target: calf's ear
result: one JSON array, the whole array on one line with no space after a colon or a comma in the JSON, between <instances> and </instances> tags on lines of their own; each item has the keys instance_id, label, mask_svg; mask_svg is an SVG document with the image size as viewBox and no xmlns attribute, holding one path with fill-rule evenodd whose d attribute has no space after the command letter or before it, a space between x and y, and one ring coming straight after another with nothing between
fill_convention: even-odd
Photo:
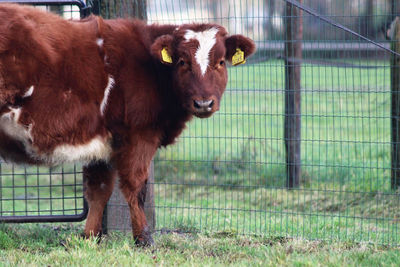
<instances>
[{"instance_id":1,"label":"calf's ear","mask_svg":"<svg viewBox=\"0 0 400 267\"><path fill-rule=\"evenodd\" d=\"M234 65L234 66L242 64L246 62L246 58L252 54L254 53L256 48L253 40L242 35L233 35L231 36L226 38L225 42L226 50L226 59Z\"/></svg>"},{"instance_id":2,"label":"calf's ear","mask_svg":"<svg viewBox=\"0 0 400 267\"><path fill-rule=\"evenodd\" d=\"M162 63L168 65L172 65L173 61L173 36L171 35L163 35L159 37L158 37L151 46L151 53L153 57L154 57Z\"/></svg>"}]
</instances>

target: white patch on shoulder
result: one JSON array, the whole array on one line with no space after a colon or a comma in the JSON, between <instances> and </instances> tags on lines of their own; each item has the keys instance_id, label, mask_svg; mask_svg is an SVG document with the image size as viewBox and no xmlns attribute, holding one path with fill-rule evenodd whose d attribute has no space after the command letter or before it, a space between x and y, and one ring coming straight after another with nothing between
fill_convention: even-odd
<instances>
[{"instance_id":1,"label":"white patch on shoulder","mask_svg":"<svg viewBox=\"0 0 400 267\"><path fill-rule=\"evenodd\" d=\"M20 125L19 120L21 113L21 108L9 108L10 111L4 114L0 117L0 129L7 135L21 142L26 146L30 145L33 142L33 138L31 134L32 129L32 125L31 123L28 127L24 127L21 123Z\"/></svg>"},{"instance_id":2,"label":"white patch on shoulder","mask_svg":"<svg viewBox=\"0 0 400 267\"><path fill-rule=\"evenodd\" d=\"M96 44L100 47L102 47L104 43L104 39L100 38L96 39Z\"/></svg>"},{"instance_id":3,"label":"white patch on shoulder","mask_svg":"<svg viewBox=\"0 0 400 267\"><path fill-rule=\"evenodd\" d=\"M199 44L199 46L196 52L195 57L197 62L200 66L203 77L206 72L209 62L209 55L210 51L215 44L216 42L216 34L218 33L218 29L214 27L202 32L195 32L191 30L187 30L184 36L187 42L188 41L192 39L194 39L198 40Z\"/></svg>"},{"instance_id":4,"label":"white patch on shoulder","mask_svg":"<svg viewBox=\"0 0 400 267\"><path fill-rule=\"evenodd\" d=\"M22 98L26 98L31 96L32 95L34 90L34 86L32 85L24 94L22 97Z\"/></svg>"},{"instance_id":5,"label":"white patch on shoulder","mask_svg":"<svg viewBox=\"0 0 400 267\"><path fill-rule=\"evenodd\" d=\"M55 148L52 153L43 156L39 155L39 158L43 160L52 165L60 164L66 162L82 162L86 163L95 160L102 160L109 161L112 150L111 146L107 138L97 136L86 144L74 145L66 144L60 145Z\"/></svg>"},{"instance_id":6,"label":"white patch on shoulder","mask_svg":"<svg viewBox=\"0 0 400 267\"><path fill-rule=\"evenodd\" d=\"M112 76L109 76L108 79L108 83L105 89L103 99L100 106L100 112L103 116L108 103L108 98L112 88L113 87L115 82Z\"/></svg>"}]
</instances>

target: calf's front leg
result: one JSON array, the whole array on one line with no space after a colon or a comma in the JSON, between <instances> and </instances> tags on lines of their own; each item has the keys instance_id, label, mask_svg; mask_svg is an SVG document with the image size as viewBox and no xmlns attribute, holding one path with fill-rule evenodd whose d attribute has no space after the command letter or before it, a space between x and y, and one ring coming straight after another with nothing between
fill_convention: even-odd
<instances>
[{"instance_id":1,"label":"calf's front leg","mask_svg":"<svg viewBox=\"0 0 400 267\"><path fill-rule=\"evenodd\" d=\"M149 140L137 136L130 139L132 140L131 144L125 147L118 157L117 164L118 173L120 180L120 188L129 206L132 225L133 236L137 245L142 246L148 246L153 244L153 241L150 230L148 227L144 211L144 204L146 196L146 187L148 176L148 169L157 148L157 142Z\"/></svg>"}]
</instances>

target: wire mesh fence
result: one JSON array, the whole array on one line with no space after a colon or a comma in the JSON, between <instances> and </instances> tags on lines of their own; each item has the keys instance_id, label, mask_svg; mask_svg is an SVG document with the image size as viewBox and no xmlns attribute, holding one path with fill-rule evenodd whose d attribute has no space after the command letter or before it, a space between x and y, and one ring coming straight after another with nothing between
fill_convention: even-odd
<instances>
[{"instance_id":1,"label":"wire mesh fence","mask_svg":"<svg viewBox=\"0 0 400 267\"><path fill-rule=\"evenodd\" d=\"M259 52L243 66L229 68L229 83L219 112L208 120L192 120L175 145L159 151L154 160L154 189L156 230L199 231L298 237L310 239L335 239L398 245L400 241L400 192L392 186L392 108L391 73L400 69L391 65L391 55L372 45L304 12L302 40L287 40L285 34L288 18L299 18L293 13L285 13L286 2L278 0L232 0L210 1L181 0L177 1L161 0L140 1L136 0L93 0L88 3L96 14L109 18L127 16L146 18L149 23L176 24L199 22L214 22L225 26L231 34L241 33L255 40ZM394 41L387 40L389 27L395 16L400 14L400 5L395 1L374 0L330 1L304 0L303 4L388 48ZM300 98L301 103L299 143L300 166L299 183L291 189L287 188L287 151L285 147L285 97L295 88L287 88L285 77L288 65L296 63L300 66ZM29 195L25 185L35 180L23 175L17 181L8 179L2 172L2 203L16 203L19 195ZM288 60L286 48L288 42L301 42L302 57ZM123 206L118 198L112 198L109 209ZM32 188L36 197L39 186L38 181ZM17 193L19 183L25 192ZM128 223L128 218L117 218ZM7 213L16 204L10 204ZM73 184L62 179L67 186Z\"/></svg>"},{"instance_id":2,"label":"wire mesh fence","mask_svg":"<svg viewBox=\"0 0 400 267\"><path fill-rule=\"evenodd\" d=\"M310 15L303 13L303 29L301 69L301 151L301 171L299 187L287 190L287 167L284 132L285 110L285 93L293 88L285 88L285 43L298 40L285 40L285 19L294 15L285 13L285 1L230 1L148 1L147 18L150 23L171 23L214 22L224 25L230 33L242 33L256 40L258 52L246 65L229 68L229 81L220 112L208 120L192 120L175 146L159 151L155 159L155 197L157 229L176 229L192 231L219 231L246 234L301 237L311 239L336 239L398 244L400 236L399 228L400 204L399 192L391 188L391 122L390 55L363 41ZM386 37L388 26L399 7L386 1L375 1L371 10L370 1L304 1L304 4L324 15L388 47L389 43Z\"/></svg>"}]
</instances>

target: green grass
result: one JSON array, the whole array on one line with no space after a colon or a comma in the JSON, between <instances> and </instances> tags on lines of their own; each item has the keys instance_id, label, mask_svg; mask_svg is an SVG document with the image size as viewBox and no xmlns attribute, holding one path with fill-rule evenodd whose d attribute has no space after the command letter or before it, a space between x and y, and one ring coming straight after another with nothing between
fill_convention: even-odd
<instances>
[{"instance_id":1,"label":"green grass","mask_svg":"<svg viewBox=\"0 0 400 267\"><path fill-rule=\"evenodd\" d=\"M96 240L85 240L80 238L78 234L82 229L79 225L59 224L61 225L0 225L0 266L138 266L282 266L397 266L400 259L400 249L363 243L310 241L280 237L262 237L238 236L229 232L220 232L212 234L180 234L174 233L154 235L156 244L150 248L138 248L133 245L133 241L130 235L125 235L115 232L104 237L101 243L97 244Z\"/></svg>"},{"instance_id":2,"label":"green grass","mask_svg":"<svg viewBox=\"0 0 400 267\"><path fill-rule=\"evenodd\" d=\"M199 231L216 231L228 229L245 234L269 234L328 240L334 239L396 244L400 242L399 197L390 187L390 80L387 62L360 61L351 63L361 65L377 65L377 69L356 69L319 66L304 64L302 68L302 148L302 176L299 190L286 190L285 152L283 136L284 106L284 62L272 60L261 64L247 65L229 70L230 83L223 99L220 112L206 120L192 120L176 145L159 151L155 162L157 220L159 227L171 228L184 222Z\"/></svg>"},{"instance_id":3,"label":"green grass","mask_svg":"<svg viewBox=\"0 0 400 267\"><path fill-rule=\"evenodd\" d=\"M388 191L390 186L390 102L389 73L388 68L370 69L354 69L330 67L319 67L304 65L302 71L302 147L302 159L304 179L309 181L311 187L317 187L319 182L335 182L340 188L343 184L355 191ZM157 157L159 166L157 176L161 179L175 179L181 181L181 172L177 175L173 171L179 172L184 167L189 170L204 171L195 179L207 179L211 172L217 172L219 181L231 180L231 177L239 178L245 175L254 183L277 187L284 185L285 152L283 138L284 105L283 66L282 61L273 61L262 64L230 69L230 82L219 113L207 120L192 120L176 145L160 152ZM173 169L171 177L164 171ZM359 62L363 65L372 64L367 62ZM377 65L386 66L378 62ZM259 183L260 179L266 182Z\"/></svg>"},{"instance_id":4,"label":"green grass","mask_svg":"<svg viewBox=\"0 0 400 267\"><path fill-rule=\"evenodd\" d=\"M231 231L240 234L249 234L293 237L310 239L373 242L379 244L400 244L400 211L398 204L398 196L391 196L380 194L356 194L325 192L319 192L303 190L270 189L262 188L247 190L222 190L216 187L197 186L187 187L180 185L156 185L156 204L157 228L178 229L182 228L197 232Z\"/></svg>"}]
</instances>

